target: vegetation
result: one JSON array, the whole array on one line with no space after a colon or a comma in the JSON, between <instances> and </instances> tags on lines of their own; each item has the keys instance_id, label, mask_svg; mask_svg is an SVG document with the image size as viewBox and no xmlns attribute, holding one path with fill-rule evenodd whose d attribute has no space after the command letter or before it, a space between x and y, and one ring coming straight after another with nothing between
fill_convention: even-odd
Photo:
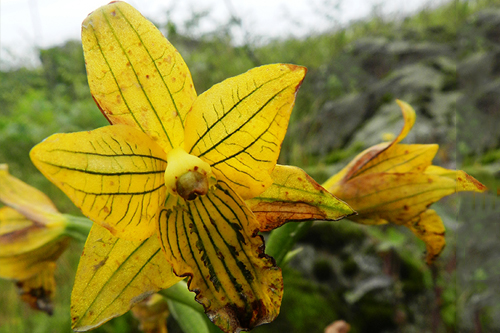
<instances>
[{"instance_id":1,"label":"vegetation","mask_svg":"<svg viewBox=\"0 0 500 333\"><path fill-rule=\"evenodd\" d=\"M433 327L433 332L455 332L463 306L469 304L457 298L457 276L455 256L457 236L452 228L447 231L448 246L441 260L432 268L426 267L422 255L425 247L413 238L408 231L393 227L383 228L362 226L343 221L335 224L316 223L301 242L302 252L290 261L284 272L285 292L281 314L273 324L257 328L254 332L320 332L332 321L343 318L352 325L352 332L371 332L420 331ZM315 117L327 101L365 90L368 83L361 66L344 67L353 43L363 38L384 38L391 41L434 42L449 45L462 58L491 49L488 41L480 38L466 41L457 50L459 35L468 33L466 25L474 14L485 8L500 8L497 0L460 1L456 0L405 18L386 18L376 15L345 27L299 39L277 39L261 45L250 43L234 46L229 28L239 22L234 20L214 31L195 35L196 19L184 30L168 22L162 26L166 36L182 54L191 71L195 85L200 92L225 79L262 64L283 62L299 64L308 67L308 73L298 95L290 126ZM19 68L0 72L0 163L7 163L12 174L46 193L63 213L80 214L66 196L40 174L28 157L32 147L53 133L90 130L107 124L89 93L81 43L77 41L69 41L62 45L40 50L41 67L35 68ZM83 245L74 244L60 259L56 277L58 284L54 317L34 312L18 301L13 283L0 280L0 332L70 332L69 304L74 275ZM311 153L293 136L288 135L283 145L279 163L293 164L311 171L320 183L363 148L363 143L348 144L325 155ZM500 143L481 152L459 147L466 155L461 157L473 174L491 184L496 184L498 175L481 165L496 163L500 160ZM95 332L138 332L136 321L128 314L99 327ZM436 209L452 226L457 210L454 197ZM477 322L485 328L494 322L495 307L477 312ZM176 323L169 318L170 332L180 332ZM484 271L476 270L474 274L479 282ZM452 69L451 89L457 88ZM385 96L391 100L399 96Z\"/></svg>"}]
</instances>

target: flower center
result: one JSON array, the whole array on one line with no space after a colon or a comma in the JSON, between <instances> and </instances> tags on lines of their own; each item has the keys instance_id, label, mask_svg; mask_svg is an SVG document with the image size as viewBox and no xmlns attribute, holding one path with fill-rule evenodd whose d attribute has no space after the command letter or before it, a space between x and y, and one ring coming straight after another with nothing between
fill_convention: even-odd
<instances>
[{"instance_id":1,"label":"flower center","mask_svg":"<svg viewBox=\"0 0 500 333\"><path fill-rule=\"evenodd\" d=\"M167 153L167 162L168 164L165 173L165 184L168 190L171 194L178 195L187 200L195 200L198 196L207 194L210 186L209 180L212 176L210 165L199 158L186 152L181 148L175 148Z\"/></svg>"}]
</instances>

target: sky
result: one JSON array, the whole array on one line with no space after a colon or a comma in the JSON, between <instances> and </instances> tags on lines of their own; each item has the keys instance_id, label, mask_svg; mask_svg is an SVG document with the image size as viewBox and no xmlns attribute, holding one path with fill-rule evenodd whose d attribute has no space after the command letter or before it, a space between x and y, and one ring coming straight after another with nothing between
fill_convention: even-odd
<instances>
[{"instance_id":1,"label":"sky","mask_svg":"<svg viewBox=\"0 0 500 333\"><path fill-rule=\"evenodd\" d=\"M128 2L148 18L157 22L166 22L168 10L170 19L180 27L194 12L209 11L209 15L203 20L199 30L209 30L224 22L232 15L241 18L244 30L240 30L240 36L235 32L236 39L243 39L241 31L247 31L264 41L271 38L292 36L299 37L315 32L321 32L333 27L346 24L350 21L366 17L375 7L385 16L402 16L427 6L431 0L253 0L129 0ZM107 4L110 0L0 0L0 66L26 62L36 65L36 47L47 47L60 44L69 39L80 39L80 26L85 17L91 12L101 6Z\"/></svg>"}]
</instances>

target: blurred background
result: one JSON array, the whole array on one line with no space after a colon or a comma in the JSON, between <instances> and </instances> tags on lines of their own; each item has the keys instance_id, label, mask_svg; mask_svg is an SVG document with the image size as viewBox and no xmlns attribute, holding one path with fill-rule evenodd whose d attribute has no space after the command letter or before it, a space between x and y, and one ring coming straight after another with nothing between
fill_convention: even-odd
<instances>
[{"instance_id":1,"label":"blurred background","mask_svg":"<svg viewBox=\"0 0 500 333\"><path fill-rule=\"evenodd\" d=\"M282 62L307 66L308 74L299 92L279 162L302 167L320 183L339 170L363 149L398 134L403 124L401 112L394 101L401 99L411 104L417 112L417 120L405 143L440 143L440 149L434 161L437 165L465 170L490 188L489 193L453 195L433 205L447 227L445 251L431 268L424 261L425 246L405 228L390 226L361 226L345 220L332 223L316 223L296 247L303 249L284 269L285 291L281 313L274 323L257 328L254 332L321 332L333 321L343 319L351 325L351 332L500 332L500 203L498 196L500 183L500 0L482 0L428 2L422 1L317 0L290 2L213 0L175 4L170 1L129 2L156 24L183 56L190 69L198 93L227 78L264 64ZM106 1L0 1L0 163L8 163L11 174L46 193L63 213L80 214L66 196L42 176L29 160L30 148L53 133L89 130L108 124L90 97L79 35L80 23L88 14ZM13 282L0 280L0 332L70 332L69 303L74 276L83 245L75 242L59 260L56 278L58 285L54 315L50 317L33 311L19 301ZM138 323L128 314L101 326L96 332L138 332ZM169 318L169 332L179 332L179 327Z\"/></svg>"}]
</instances>

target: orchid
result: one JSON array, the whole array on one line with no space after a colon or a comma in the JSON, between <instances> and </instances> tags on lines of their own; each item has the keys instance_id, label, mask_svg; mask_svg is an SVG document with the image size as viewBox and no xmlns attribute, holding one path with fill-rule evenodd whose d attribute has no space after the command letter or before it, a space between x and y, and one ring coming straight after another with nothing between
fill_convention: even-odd
<instances>
[{"instance_id":1,"label":"orchid","mask_svg":"<svg viewBox=\"0 0 500 333\"><path fill-rule=\"evenodd\" d=\"M56 261L66 249L71 239L67 233L67 217L58 212L51 200L43 193L14 177L10 175L6 164L0 164L0 199L6 206L0 208L0 278L15 280L19 289L20 297L33 308L52 314L53 308L52 303L56 287L54 276Z\"/></svg>"},{"instance_id":2,"label":"orchid","mask_svg":"<svg viewBox=\"0 0 500 333\"><path fill-rule=\"evenodd\" d=\"M169 287L188 276L188 286L213 322L225 332L238 331L271 321L278 315L283 291L281 271L273 259L264 253L264 241L258 234L261 226L245 201L258 196L273 186L273 174L298 89L306 73L305 67L283 64L262 66L217 84L197 97L187 65L177 51L148 20L126 3L114 2L95 10L82 24L82 37L90 90L99 108L112 125L85 132L53 135L33 148L30 155L33 162L42 173L62 190L95 224L90 233L79 265L72 296L72 327L77 330L91 329L124 312L132 305L159 290ZM352 213L352 209L342 203L336 219ZM329 194L329 200L338 201Z\"/></svg>"},{"instance_id":3,"label":"orchid","mask_svg":"<svg viewBox=\"0 0 500 333\"><path fill-rule=\"evenodd\" d=\"M358 214L349 218L355 222L373 225L391 223L408 227L416 236L425 242L427 251L427 260L429 264L440 254L445 245L445 230L442 220L434 210L428 208L431 204L448 195L461 191L484 192L486 187L469 175L460 170L450 170L431 164L439 146L435 144L400 144L413 127L416 117L415 112L409 104L401 101L397 101L403 113L405 124L399 135L391 142L380 143L365 150L355 157L345 168L325 182L323 186L333 194L348 203Z\"/></svg>"}]
</instances>

